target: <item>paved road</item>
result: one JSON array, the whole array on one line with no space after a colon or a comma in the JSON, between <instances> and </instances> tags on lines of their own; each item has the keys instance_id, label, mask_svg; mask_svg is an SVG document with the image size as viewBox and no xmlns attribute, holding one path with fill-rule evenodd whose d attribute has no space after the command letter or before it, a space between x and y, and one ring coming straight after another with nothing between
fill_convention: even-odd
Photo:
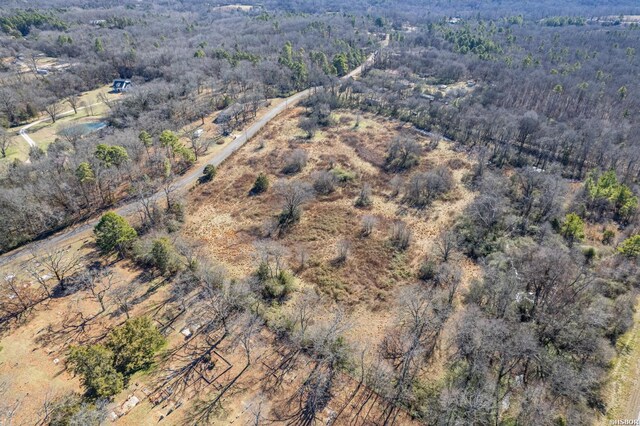
<instances>
[{"instance_id":1,"label":"paved road","mask_svg":"<svg viewBox=\"0 0 640 426\"><path fill-rule=\"evenodd\" d=\"M322 90L322 87L315 87L298 93L287 98L282 102L270 108L267 113L243 132L216 154L205 158L206 162L188 172L174 183L179 191L191 188L198 178L203 175L203 170L206 164L213 164L218 166L258 133L268 123L285 110L296 105L304 98L308 96L314 91ZM30 254L30 250L35 248L44 249L65 243L71 243L73 239L78 239L82 234L89 233L98 222L99 215L82 223L68 227L44 240L27 244L10 252L0 256L0 268L8 263ZM135 200L112 210L120 215L129 216L136 213L138 206ZM343 79L353 78L359 75L364 68L372 64L379 52L375 52L360 66L347 75ZM38 123L47 119L43 119L21 128L20 133L28 142L30 138L21 132ZM163 192L159 191L152 198L157 200L165 196ZM386 46L388 42L388 36L381 46Z\"/></svg>"}]
</instances>

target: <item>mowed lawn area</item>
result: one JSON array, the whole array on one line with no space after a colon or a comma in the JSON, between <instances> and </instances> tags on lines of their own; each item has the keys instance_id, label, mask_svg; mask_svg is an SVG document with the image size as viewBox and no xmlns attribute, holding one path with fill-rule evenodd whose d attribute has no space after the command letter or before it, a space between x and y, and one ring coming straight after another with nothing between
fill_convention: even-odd
<instances>
[{"instance_id":1,"label":"mowed lawn area","mask_svg":"<svg viewBox=\"0 0 640 426\"><path fill-rule=\"evenodd\" d=\"M83 93L80 98L78 111L75 115L69 103L62 103L60 116L54 124L46 113L42 113L37 120L45 120L27 129L27 133L42 150L46 151L47 147L56 139L58 132L66 126L79 125L85 123L99 122L108 112L108 106L100 100L100 95L104 94L109 100L116 100L123 95L109 93L111 85L106 85L97 89ZM12 141L5 158L0 158L0 170L15 160L26 161L29 157L29 144L18 133L23 126L7 129L12 136Z\"/></svg>"}]
</instances>

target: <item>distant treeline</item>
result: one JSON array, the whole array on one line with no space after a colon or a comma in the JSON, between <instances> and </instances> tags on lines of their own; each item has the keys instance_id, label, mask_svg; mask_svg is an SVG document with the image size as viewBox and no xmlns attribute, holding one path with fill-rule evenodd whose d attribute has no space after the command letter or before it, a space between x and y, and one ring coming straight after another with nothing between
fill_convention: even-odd
<instances>
[{"instance_id":1,"label":"distant treeline","mask_svg":"<svg viewBox=\"0 0 640 426\"><path fill-rule=\"evenodd\" d=\"M9 16L4 17L0 17L0 27L4 33L16 36L24 36L28 35L33 27L40 28L48 28L62 31L68 28L67 24L59 19L51 13L44 13L32 10L23 10Z\"/></svg>"}]
</instances>

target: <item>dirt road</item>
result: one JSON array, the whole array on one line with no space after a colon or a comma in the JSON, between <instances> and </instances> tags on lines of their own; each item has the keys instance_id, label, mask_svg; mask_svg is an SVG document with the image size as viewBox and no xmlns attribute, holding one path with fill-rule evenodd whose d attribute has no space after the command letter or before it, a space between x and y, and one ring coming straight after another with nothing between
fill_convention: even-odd
<instances>
[{"instance_id":1,"label":"dirt road","mask_svg":"<svg viewBox=\"0 0 640 426\"><path fill-rule=\"evenodd\" d=\"M272 107L256 122L249 127L217 153L204 158L204 162L176 180L175 185L178 192L190 189L203 173L204 167L208 164L219 165L252 138L268 123L285 110L296 105L303 99L315 91L322 90L322 87L315 87L298 93L287 98L282 102ZM0 256L0 267L29 255L34 248L45 249L65 243L69 244L74 241L88 237L99 219L99 215L82 223L68 227L44 240L30 243ZM136 201L132 201L112 210L122 216L130 216L136 213L138 206ZM360 66L342 78L345 79L353 78L362 73L363 69L372 64L378 54L377 50ZM160 191L153 195L152 200L158 200L164 196L164 192ZM388 38L381 43L382 47L388 45Z\"/></svg>"}]
</instances>

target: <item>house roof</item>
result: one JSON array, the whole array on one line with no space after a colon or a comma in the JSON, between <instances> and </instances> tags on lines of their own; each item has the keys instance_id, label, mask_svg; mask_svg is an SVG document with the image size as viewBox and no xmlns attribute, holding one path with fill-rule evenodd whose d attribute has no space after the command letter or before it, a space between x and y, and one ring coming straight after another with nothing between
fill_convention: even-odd
<instances>
[{"instance_id":1,"label":"house roof","mask_svg":"<svg viewBox=\"0 0 640 426\"><path fill-rule=\"evenodd\" d=\"M117 79L115 80L114 81L112 87L117 90L124 89L131 84L131 81L129 80L121 79Z\"/></svg>"}]
</instances>

